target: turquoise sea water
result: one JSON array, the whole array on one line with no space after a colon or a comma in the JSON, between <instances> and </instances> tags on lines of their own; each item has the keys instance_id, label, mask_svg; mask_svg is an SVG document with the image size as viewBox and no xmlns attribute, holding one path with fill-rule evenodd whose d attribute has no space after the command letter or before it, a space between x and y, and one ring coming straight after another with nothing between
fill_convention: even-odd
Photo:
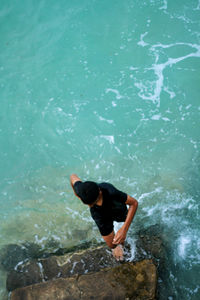
<instances>
[{"instance_id":1,"label":"turquoise sea water","mask_svg":"<svg viewBox=\"0 0 200 300\"><path fill-rule=\"evenodd\" d=\"M0 249L9 244L21 244L25 242L33 242L52 251L59 247L69 247L77 244L81 241L101 240L99 233L90 217L88 209L75 198L69 184L69 175L76 172L83 180L108 181L139 200L139 208L136 217L130 229L128 238L134 249L134 231L156 223L163 229L164 242L167 249L168 276L162 283L161 299L200 299L200 232L199 209L200 186L199 177L200 157L199 144L200 128L199 124L200 108L200 1L194 0L157 0L141 1L137 0L113 1L88 0L62 1L32 1L0 1L0 9L0 169ZM1 271L0 281L2 300L5 290L5 272Z\"/></svg>"}]
</instances>

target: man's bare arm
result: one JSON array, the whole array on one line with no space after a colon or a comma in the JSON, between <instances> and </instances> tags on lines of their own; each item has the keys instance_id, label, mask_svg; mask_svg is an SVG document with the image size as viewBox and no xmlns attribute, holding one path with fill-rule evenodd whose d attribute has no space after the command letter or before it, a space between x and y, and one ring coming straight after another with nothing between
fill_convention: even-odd
<instances>
[{"instance_id":1,"label":"man's bare arm","mask_svg":"<svg viewBox=\"0 0 200 300\"><path fill-rule=\"evenodd\" d=\"M81 180L76 174L72 174L71 176L70 174L70 183L74 192L74 193L78 198L78 196L75 192L74 188L74 184L78 181L82 181Z\"/></svg>"},{"instance_id":2,"label":"man's bare arm","mask_svg":"<svg viewBox=\"0 0 200 300\"><path fill-rule=\"evenodd\" d=\"M115 236L115 234L113 230L109 235L105 236L102 236L107 245L111 248L115 248L117 244L123 244L123 243L125 240L127 232L132 221L135 215L138 205L138 204L137 200L132 197L128 195L127 198L126 204L129 205L128 213L125 221L123 225L118 231Z\"/></svg>"},{"instance_id":3,"label":"man's bare arm","mask_svg":"<svg viewBox=\"0 0 200 300\"><path fill-rule=\"evenodd\" d=\"M128 195L127 198L126 204L129 205L128 213L125 221L123 225L117 232L115 235L112 243L116 245L119 244L123 244L126 238L126 235L130 225L134 217L137 210L138 205L138 201L132 197Z\"/></svg>"}]
</instances>

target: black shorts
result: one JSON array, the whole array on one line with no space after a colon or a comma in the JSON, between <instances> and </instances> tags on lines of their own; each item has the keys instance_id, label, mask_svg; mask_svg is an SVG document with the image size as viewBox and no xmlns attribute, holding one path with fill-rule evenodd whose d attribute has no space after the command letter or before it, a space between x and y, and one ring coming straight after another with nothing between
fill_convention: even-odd
<instances>
[{"instance_id":1,"label":"black shorts","mask_svg":"<svg viewBox=\"0 0 200 300\"><path fill-rule=\"evenodd\" d=\"M97 214L93 213L92 216L96 224L97 225L102 236L106 236L110 234L113 230L114 228L114 224L113 226L114 221L119 222L123 222L126 220L127 214L128 211L126 207L124 209L119 212L118 210L118 214L114 216L110 216L110 218L103 218Z\"/></svg>"}]
</instances>

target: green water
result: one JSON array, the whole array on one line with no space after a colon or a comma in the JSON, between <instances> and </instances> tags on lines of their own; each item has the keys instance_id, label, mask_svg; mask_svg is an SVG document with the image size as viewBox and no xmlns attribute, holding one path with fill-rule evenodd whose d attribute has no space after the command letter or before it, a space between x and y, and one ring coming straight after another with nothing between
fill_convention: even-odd
<instances>
[{"instance_id":1,"label":"green water","mask_svg":"<svg viewBox=\"0 0 200 300\"><path fill-rule=\"evenodd\" d=\"M0 118L0 248L12 243L34 242L52 251L56 248L76 245L81 241L101 241L99 233L90 217L88 209L75 198L69 184L69 174L76 172L83 180L108 181L138 199L139 207L137 215L130 229L129 237L134 249L134 231L158 223L164 229L165 245L168 250L168 276L162 283L161 299L200 299L199 275L200 271L200 235L199 206L200 186L199 177L200 155L199 149L200 81L200 2L183 0L143 1L136 0L114 1L87 0L61 1L32 1L0 1L0 98L1 103ZM1 293L3 299L5 288L5 272L1 271L0 279Z\"/></svg>"}]
</instances>

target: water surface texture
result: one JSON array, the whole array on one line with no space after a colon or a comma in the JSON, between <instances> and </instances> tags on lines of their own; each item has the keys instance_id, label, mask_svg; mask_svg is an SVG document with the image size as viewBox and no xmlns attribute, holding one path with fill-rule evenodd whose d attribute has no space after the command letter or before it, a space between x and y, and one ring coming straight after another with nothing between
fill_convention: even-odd
<instances>
[{"instance_id":1,"label":"water surface texture","mask_svg":"<svg viewBox=\"0 0 200 300\"><path fill-rule=\"evenodd\" d=\"M200 1L194 0L147 0L116 0L32 1L0 1L0 104L0 249L8 244L36 243L52 252L57 248L74 246L82 241L101 240L87 208L74 196L69 183L69 175L76 172L83 180L108 181L139 200L139 209L129 232L129 238L134 249L134 231L157 223L165 234L165 244L167 251L168 276L163 283L162 299L199 299L200 295L200 232L199 209L200 185L199 178L200 154L199 150L200 84ZM5 289L5 273L1 270L0 283L2 296Z\"/></svg>"}]
</instances>

